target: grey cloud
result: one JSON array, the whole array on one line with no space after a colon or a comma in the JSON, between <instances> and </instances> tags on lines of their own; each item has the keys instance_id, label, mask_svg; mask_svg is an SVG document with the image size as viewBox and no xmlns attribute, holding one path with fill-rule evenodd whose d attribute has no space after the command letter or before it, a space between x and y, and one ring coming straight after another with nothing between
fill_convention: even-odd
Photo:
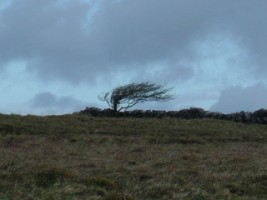
<instances>
[{"instance_id":1,"label":"grey cloud","mask_svg":"<svg viewBox=\"0 0 267 200\"><path fill-rule=\"evenodd\" d=\"M192 78L195 74L194 69L180 65L174 65L171 67L166 66L163 64L162 66L158 68L154 67L148 67L145 71L144 69L140 69L135 77L133 77L133 81L137 81L144 82L146 81L155 82L155 81L161 84L165 84L168 83L170 84L180 82L184 82Z\"/></svg>"},{"instance_id":2,"label":"grey cloud","mask_svg":"<svg viewBox=\"0 0 267 200\"><path fill-rule=\"evenodd\" d=\"M57 99L56 96L51 93L47 92L43 93L42 93L35 95L33 99L32 100L32 106L35 107L53 107L58 105Z\"/></svg>"},{"instance_id":3,"label":"grey cloud","mask_svg":"<svg viewBox=\"0 0 267 200\"><path fill-rule=\"evenodd\" d=\"M60 1L48 0L44 1L40 0L13 0L12 5L0 13L0 63L7 62L13 60L24 60L28 62L28 69L37 72L41 77L48 78L54 78L61 77L74 80L80 77L85 66L85 59L87 56L87 37L85 29L88 10L90 10L90 6L82 1L68 1L59 5ZM89 62L87 58L86 63Z\"/></svg>"},{"instance_id":4,"label":"grey cloud","mask_svg":"<svg viewBox=\"0 0 267 200\"><path fill-rule=\"evenodd\" d=\"M240 86L235 86L229 87L223 90L217 103L216 103L209 109L212 111L217 111L227 113L237 112L244 111L251 111L251 112L261 108L266 108L267 106L267 87L260 83L249 87L243 88Z\"/></svg>"},{"instance_id":5,"label":"grey cloud","mask_svg":"<svg viewBox=\"0 0 267 200\"><path fill-rule=\"evenodd\" d=\"M0 64L13 60L26 60L28 64L28 70L35 71L42 79L63 79L73 82L77 82L85 80L93 82L99 76L107 76L112 72L135 68L142 71L146 66L163 62L167 63L165 72L184 70L184 65L172 65L182 60L191 60L186 68L192 68L191 63L197 63L199 58L196 49L196 43L207 39L215 34L231 36L238 41L239 46L248 51L251 62L246 67L256 66L254 72L260 74L266 74L267 50L266 27L263 23L267 17L265 10L267 4L266 0L251 1L247 0L238 0L234 1L226 0L190 0L184 1L170 0L166 1L160 0L153 0L93 1L94 3L86 3L81 0L71 0L58 6L59 0L23 0L13 0L13 4L5 10L0 12ZM93 9L98 5L98 11L93 15L92 19L88 21L88 15ZM193 75L193 71L188 70L187 80ZM181 79L184 74L177 73L177 79Z\"/></svg>"},{"instance_id":6,"label":"grey cloud","mask_svg":"<svg viewBox=\"0 0 267 200\"><path fill-rule=\"evenodd\" d=\"M30 101L30 107L44 114L51 113L55 114L66 113L82 110L85 106L85 103L81 102L81 101L76 99L72 96L57 96L49 92L42 92L44 93L39 93L34 96Z\"/></svg>"}]
</instances>

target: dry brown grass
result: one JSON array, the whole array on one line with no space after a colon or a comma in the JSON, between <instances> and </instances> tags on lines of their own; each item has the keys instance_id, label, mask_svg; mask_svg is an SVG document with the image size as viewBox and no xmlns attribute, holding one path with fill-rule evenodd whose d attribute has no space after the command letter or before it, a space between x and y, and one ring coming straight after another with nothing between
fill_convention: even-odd
<instances>
[{"instance_id":1,"label":"dry brown grass","mask_svg":"<svg viewBox=\"0 0 267 200\"><path fill-rule=\"evenodd\" d=\"M267 126L249 125L215 120L141 119L93 118L89 116L79 115L53 116L47 117L4 115L0 118L0 199L104 199L108 200L131 199L252 199L267 199Z\"/></svg>"}]
</instances>

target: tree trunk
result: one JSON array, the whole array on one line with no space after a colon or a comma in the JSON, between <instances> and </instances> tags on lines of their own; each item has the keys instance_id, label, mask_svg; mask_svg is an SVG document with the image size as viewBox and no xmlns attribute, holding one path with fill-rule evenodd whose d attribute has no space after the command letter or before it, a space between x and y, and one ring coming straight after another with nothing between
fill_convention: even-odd
<instances>
[{"instance_id":1,"label":"tree trunk","mask_svg":"<svg viewBox=\"0 0 267 200\"><path fill-rule=\"evenodd\" d=\"M118 101L116 100L114 100L113 105L113 109L116 113L118 110Z\"/></svg>"}]
</instances>

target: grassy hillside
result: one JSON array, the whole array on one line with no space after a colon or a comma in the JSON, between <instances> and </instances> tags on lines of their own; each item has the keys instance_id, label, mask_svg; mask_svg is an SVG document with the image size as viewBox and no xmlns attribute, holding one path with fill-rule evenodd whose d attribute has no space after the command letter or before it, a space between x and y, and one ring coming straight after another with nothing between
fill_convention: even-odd
<instances>
[{"instance_id":1,"label":"grassy hillside","mask_svg":"<svg viewBox=\"0 0 267 200\"><path fill-rule=\"evenodd\" d=\"M261 125L248 125L226 121L203 119L190 120L172 119L94 118L89 116L74 114L76 115L52 116L46 117L7 115L0 115L0 199L35 199L95 199L115 200L164 199L189 199L202 200L211 199L267 199L267 126Z\"/></svg>"}]
</instances>

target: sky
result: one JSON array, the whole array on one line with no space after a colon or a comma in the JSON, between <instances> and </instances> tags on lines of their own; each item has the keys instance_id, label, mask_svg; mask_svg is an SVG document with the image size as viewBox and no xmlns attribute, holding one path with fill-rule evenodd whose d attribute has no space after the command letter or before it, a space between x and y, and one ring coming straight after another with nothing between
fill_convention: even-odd
<instances>
[{"instance_id":1,"label":"sky","mask_svg":"<svg viewBox=\"0 0 267 200\"><path fill-rule=\"evenodd\" d=\"M267 0L249 0L45 0L0 0L0 112L4 113L45 115L77 112L87 107L107 108L109 106L97 98L101 93L110 91L115 87L135 82L150 82L164 85L173 88L172 92L176 98L169 102L152 102L136 105L133 109L177 110L193 107L200 107L206 110L227 113L243 111L252 111L267 107L267 30L266 22L267 16Z\"/></svg>"}]
</instances>

